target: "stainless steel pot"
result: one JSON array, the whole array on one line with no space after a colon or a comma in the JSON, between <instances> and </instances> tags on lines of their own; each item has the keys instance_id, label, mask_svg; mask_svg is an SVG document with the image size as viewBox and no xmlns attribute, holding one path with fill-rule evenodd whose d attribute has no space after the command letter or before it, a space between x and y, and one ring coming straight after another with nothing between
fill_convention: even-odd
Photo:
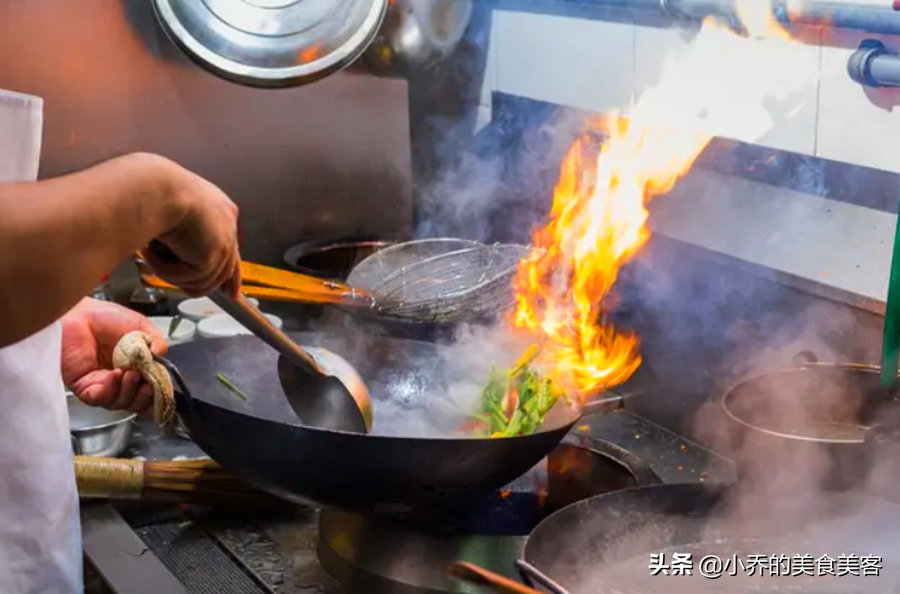
<instances>
[{"instance_id":1,"label":"stainless steel pot","mask_svg":"<svg viewBox=\"0 0 900 594\"><path fill-rule=\"evenodd\" d=\"M396 0L391 2L383 23L375 39L363 55L363 61L370 70L381 76L405 78L432 68L453 53L463 36L470 21L473 9L473 0Z\"/></svg>"},{"instance_id":2,"label":"stainless steel pot","mask_svg":"<svg viewBox=\"0 0 900 594\"><path fill-rule=\"evenodd\" d=\"M112 411L86 405L73 395L68 395L67 400L69 416L69 425L74 455L117 457L124 453L130 444L133 433L133 424L136 414L128 411Z\"/></svg>"}]
</instances>

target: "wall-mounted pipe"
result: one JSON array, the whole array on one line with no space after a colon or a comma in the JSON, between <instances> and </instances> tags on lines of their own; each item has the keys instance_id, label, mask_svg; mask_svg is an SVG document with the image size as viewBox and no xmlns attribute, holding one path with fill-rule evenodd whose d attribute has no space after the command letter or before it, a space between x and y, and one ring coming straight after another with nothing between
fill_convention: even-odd
<instances>
[{"instance_id":1,"label":"wall-mounted pipe","mask_svg":"<svg viewBox=\"0 0 900 594\"><path fill-rule=\"evenodd\" d=\"M870 87L900 87L900 55L891 53L882 43L876 40L865 40L857 51L852 54L848 61L847 70L850 77L859 84Z\"/></svg>"},{"instance_id":2,"label":"wall-mounted pipe","mask_svg":"<svg viewBox=\"0 0 900 594\"><path fill-rule=\"evenodd\" d=\"M773 12L777 20L785 24L807 25L860 30L873 33L886 34L900 34L900 4L887 0L875 0L844 2L829 0L773 0ZM657 10L674 17L701 20L709 16L717 16L729 19L735 19L737 15L736 0L593 0L600 4L638 10Z\"/></svg>"}]
</instances>

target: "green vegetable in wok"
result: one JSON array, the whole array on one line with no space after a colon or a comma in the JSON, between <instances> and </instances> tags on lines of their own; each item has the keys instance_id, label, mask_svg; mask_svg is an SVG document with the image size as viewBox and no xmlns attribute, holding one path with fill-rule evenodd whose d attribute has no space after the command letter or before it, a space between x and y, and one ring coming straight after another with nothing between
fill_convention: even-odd
<instances>
[{"instance_id":1,"label":"green vegetable in wok","mask_svg":"<svg viewBox=\"0 0 900 594\"><path fill-rule=\"evenodd\" d=\"M488 382L482 392L480 409L474 417L472 425L478 434L493 437L509 437L534 433L541 424L550 410L564 393L557 383L533 369L530 364L537 354L537 348L529 350L520 362L508 372L493 370Z\"/></svg>"},{"instance_id":2,"label":"green vegetable in wok","mask_svg":"<svg viewBox=\"0 0 900 594\"><path fill-rule=\"evenodd\" d=\"M221 374L217 374L217 379L227 388L243 400L248 400L247 396L232 382Z\"/></svg>"}]
</instances>

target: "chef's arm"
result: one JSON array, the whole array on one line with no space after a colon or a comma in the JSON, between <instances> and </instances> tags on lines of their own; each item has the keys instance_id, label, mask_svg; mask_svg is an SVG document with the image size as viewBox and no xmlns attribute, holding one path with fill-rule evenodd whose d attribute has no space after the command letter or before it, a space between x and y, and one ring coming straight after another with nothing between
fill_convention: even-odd
<instances>
[{"instance_id":1,"label":"chef's arm","mask_svg":"<svg viewBox=\"0 0 900 594\"><path fill-rule=\"evenodd\" d=\"M12 344L51 324L79 302L99 280L123 260L153 239L176 227L187 214L188 208L170 186L175 164L155 155L135 154L115 159L77 173L45 181L0 185L0 347Z\"/></svg>"}]
</instances>

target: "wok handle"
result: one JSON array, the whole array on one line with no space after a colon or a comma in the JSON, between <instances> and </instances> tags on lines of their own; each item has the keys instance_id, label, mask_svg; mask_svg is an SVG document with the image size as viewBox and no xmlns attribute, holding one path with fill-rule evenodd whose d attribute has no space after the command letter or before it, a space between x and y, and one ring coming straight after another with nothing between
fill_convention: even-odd
<instances>
[{"instance_id":1,"label":"wok handle","mask_svg":"<svg viewBox=\"0 0 900 594\"><path fill-rule=\"evenodd\" d=\"M165 358L157 355L153 355L153 359L164 367L167 371L174 384L176 408L179 419L174 431L176 436L184 439L191 440L190 433L185 424L185 417L191 417L191 405L193 397L184 379L177 367L172 362Z\"/></svg>"},{"instance_id":2,"label":"wok handle","mask_svg":"<svg viewBox=\"0 0 900 594\"><path fill-rule=\"evenodd\" d=\"M530 583L533 580L545 588L553 594L570 594L567 590L531 564L522 559L516 560L516 566L526 583Z\"/></svg>"},{"instance_id":3,"label":"wok handle","mask_svg":"<svg viewBox=\"0 0 900 594\"><path fill-rule=\"evenodd\" d=\"M486 587L499 594L540 594L540 592L500 575L467 562L458 561L453 563L448 567L447 572L455 577L469 583Z\"/></svg>"},{"instance_id":4,"label":"wok handle","mask_svg":"<svg viewBox=\"0 0 900 594\"><path fill-rule=\"evenodd\" d=\"M154 361L162 365L167 370L175 385L176 390L182 394L188 402L192 401L193 397L179 370L172 362L165 358L157 355L153 355Z\"/></svg>"},{"instance_id":5,"label":"wok handle","mask_svg":"<svg viewBox=\"0 0 900 594\"><path fill-rule=\"evenodd\" d=\"M623 408L626 395L603 392L598 397L591 399L586 399L581 408L581 412L582 416L589 416L615 409Z\"/></svg>"},{"instance_id":6,"label":"wok handle","mask_svg":"<svg viewBox=\"0 0 900 594\"><path fill-rule=\"evenodd\" d=\"M794 355L793 360L794 365L798 367L803 367L820 363L815 353L809 350L805 350L799 352Z\"/></svg>"}]
</instances>

